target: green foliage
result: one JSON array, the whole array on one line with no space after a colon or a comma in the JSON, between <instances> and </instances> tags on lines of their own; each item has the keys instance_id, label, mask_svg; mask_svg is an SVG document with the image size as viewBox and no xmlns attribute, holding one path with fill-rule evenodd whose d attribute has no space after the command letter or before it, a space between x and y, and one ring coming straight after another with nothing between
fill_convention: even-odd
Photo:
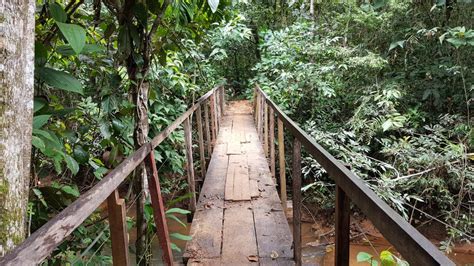
<instances>
[{"instance_id":1,"label":"green foliage","mask_svg":"<svg viewBox=\"0 0 474 266\"><path fill-rule=\"evenodd\" d=\"M469 17L473 10L473 5L457 2L454 10L437 5L433 7L409 1L392 0L385 1L330 3L318 3L319 13L308 20L306 14L287 27L263 31L265 42L260 45L262 58L254 67L256 74L252 81L259 84L274 100L312 136L333 155L345 163L379 195L411 222L417 224L434 216L444 221L449 235L443 247L448 249L457 240L473 240L467 235L473 222L465 219L469 214L469 192L474 184L472 160L472 117L471 113L474 83L473 62L472 32ZM305 194L307 200L328 209L333 207L334 182L313 158L304 157ZM248 96L253 91L249 87Z\"/></svg>"},{"instance_id":2,"label":"green foliage","mask_svg":"<svg viewBox=\"0 0 474 266\"><path fill-rule=\"evenodd\" d=\"M379 258L382 266L409 266L408 262L405 261L397 257L388 250L383 250L380 254ZM379 261L372 255L368 253L364 252L359 252L357 255L357 262L361 263L362 262L368 263L372 266L377 266L379 265Z\"/></svg>"}]
</instances>

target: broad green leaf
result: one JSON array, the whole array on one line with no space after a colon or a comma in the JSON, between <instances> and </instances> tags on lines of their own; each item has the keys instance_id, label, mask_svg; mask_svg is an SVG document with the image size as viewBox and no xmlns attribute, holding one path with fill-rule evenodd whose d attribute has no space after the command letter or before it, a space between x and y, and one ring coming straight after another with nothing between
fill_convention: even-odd
<instances>
[{"instance_id":1,"label":"broad green leaf","mask_svg":"<svg viewBox=\"0 0 474 266\"><path fill-rule=\"evenodd\" d=\"M76 145L74 148L73 154L75 159L80 163L87 163L89 159L89 154L85 151L83 147L79 145Z\"/></svg>"},{"instance_id":2,"label":"broad green leaf","mask_svg":"<svg viewBox=\"0 0 474 266\"><path fill-rule=\"evenodd\" d=\"M215 13L217 10L219 4L219 0L208 0L208 3L210 7L212 12Z\"/></svg>"},{"instance_id":3,"label":"broad green leaf","mask_svg":"<svg viewBox=\"0 0 474 266\"><path fill-rule=\"evenodd\" d=\"M80 195L80 193L77 187L76 186L72 187L68 185L64 185L66 186L62 186L61 189L62 191L75 197L79 197Z\"/></svg>"},{"instance_id":4,"label":"broad green leaf","mask_svg":"<svg viewBox=\"0 0 474 266\"><path fill-rule=\"evenodd\" d=\"M171 244L171 249L176 251L181 252L182 251L176 244L172 243Z\"/></svg>"},{"instance_id":5,"label":"broad green leaf","mask_svg":"<svg viewBox=\"0 0 474 266\"><path fill-rule=\"evenodd\" d=\"M79 80L78 80L66 72L60 71L50 68L42 67L37 69L38 78L42 80L51 86L60 89L67 91L83 94L83 90L82 85Z\"/></svg>"},{"instance_id":6,"label":"broad green leaf","mask_svg":"<svg viewBox=\"0 0 474 266\"><path fill-rule=\"evenodd\" d=\"M93 54L99 52L103 52L104 50L104 48L96 44L85 44L81 52L81 54ZM76 55L76 53L70 45L63 45L56 48L56 52L64 56L69 56Z\"/></svg>"},{"instance_id":7,"label":"broad green leaf","mask_svg":"<svg viewBox=\"0 0 474 266\"><path fill-rule=\"evenodd\" d=\"M450 43L456 48L458 48L462 46L467 44L467 41L465 39L453 38L449 38L445 40Z\"/></svg>"},{"instance_id":8,"label":"broad green leaf","mask_svg":"<svg viewBox=\"0 0 474 266\"><path fill-rule=\"evenodd\" d=\"M69 24L60 22L56 22L61 32L76 53L77 54L81 53L81 52L85 45L86 39L86 32L81 26L74 24Z\"/></svg>"},{"instance_id":9,"label":"broad green leaf","mask_svg":"<svg viewBox=\"0 0 474 266\"><path fill-rule=\"evenodd\" d=\"M42 151L45 149L45 145L44 141L40 138L36 136L32 136L32 145L38 149Z\"/></svg>"},{"instance_id":10,"label":"broad green leaf","mask_svg":"<svg viewBox=\"0 0 474 266\"><path fill-rule=\"evenodd\" d=\"M190 236L185 235L178 233L171 233L170 236L176 239L187 241L193 240L192 239L192 237Z\"/></svg>"},{"instance_id":11,"label":"broad green leaf","mask_svg":"<svg viewBox=\"0 0 474 266\"><path fill-rule=\"evenodd\" d=\"M170 219L172 219L179 223L180 224L184 227L187 227L185 223L182 222L179 218L174 215L170 214L167 214L166 217Z\"/></svg>"},{"instance_id":12,"label":"broad green leaf","mask_svg":"<svg viewBox=\"0 0 474 266\"><path fill-rule=\"evenodd\" d=\"M75 159L69 155L68 154L64 154L64 160L66 161L66 165L69 170L75 175L78 173L79 169L79 165Z\"/></svg>"},{"instance_id":13,"label":"broad green leaf","mask_svg":"<svg viewBox=\"0 0 474 266\"><path fill-rule=\"evenodd\" d=\"M47 103L44 99L40 98L35 98L34 101L34 112L36 112L42 109Z\"/></svg>"},{"instance_id":14,"label":"broad green leaf","mask_svg":"<svg viewBox=\"0 0 474 266\"><path fill-rule=\"evenodd\" d=\"M401 41L392 42L390 45L389 50L390 52L393 48L394 49L397 47L403 48L405 43L405 40L401 40Z\"/></svg>"},{"instance_id":15,"label":"broad green leaf","mask_svg":"<svg viewBox=\"0 0 474 266\"><path fill-rule=\"evenodd\" d=\"M67 19L67 14L61 5L57 3L53 3L49 5L51 15L56 22L65 23Z\"/></svg>"},{"instance_id":16,"label":"broad green leaf","mask_svg":"<svg viewBox=\"0 0 474 266\"><path fill-rule=\"evenodd\" d=\"M385 250L380 253L381 266L395 266L396 264L396 262L393 256L390 251L386 250Z\"/></svg>"},{"instance_id":17,"label":"broad green leaf","mask_svg":"<svg viewBox=\"0 0 474 266\"><path fill-rule=\"evenodd\" d=\"M374 258L373 257L371 254L364 252L359 252L357 255L357 262L367 262Z\"/></svg>"},{"instance_id":18,"label":"broad green leaf","mask_svg":"<svg viewBox=\"0 0 474 266\"><path fill-rule=\"evenodd\" d=\"M176 213L183 214L187 214L191 213L190 211L179 208L170 208L172 209L168 209L166 212L166 214Z\"/></svg>"},{"instance_id":19,"label":"broad green leaf","mask_svg":"<svg viewBox=\"0 0 474 266\"><path fill-rule=\"evenodd\" d=\"M47 208L48 206L45 200L44 199L42 192L38 189L36 188L34 188L32 189L34 193L38 198L43 205L43 206Z\"/></svg>"},{"instance_id":20,"label":"broad green leaf","mask_svg":"<svg viewBox=\"0 0 474 266\"><path fill-rule=\"evenodd\" d=\"M392 119L391 121L390 119L386 121L382 124L382 127L383 131L386 131L390 129L393 125Z\"/></svg>"},{"instance_id":21,"label":"broad green leaf","mask_svg":"<svg viewBox=\"0 0 474 266\"><path fill-rule=\"evenodd\" d=\"M37 115L39 116L34 116L33 121L33 128L35 129L39 129L46 124L51 116L52 115Z\"/></svg>"}]
</instances>

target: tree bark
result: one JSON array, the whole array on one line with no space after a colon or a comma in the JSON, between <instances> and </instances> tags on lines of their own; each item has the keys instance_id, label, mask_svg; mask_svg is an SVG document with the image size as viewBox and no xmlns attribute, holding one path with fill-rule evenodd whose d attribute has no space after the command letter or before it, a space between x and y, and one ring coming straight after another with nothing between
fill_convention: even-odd
<instances>
[{"instance_id":1,"label":"tree bark","mask_svg":"<svg viewBox=\"0 0 474 266\"><path fill-rule=\"evenodd\" d=\"M2 2L0 18L0 81L1 85L0 92L0 257L4 256L7 252L24 240L26 232L26 218L28 199L28 189L30 174L31 142L34 86L34 21L35 1L27 0L17 1L7 0Z\"/></svg>"}]
</instances>

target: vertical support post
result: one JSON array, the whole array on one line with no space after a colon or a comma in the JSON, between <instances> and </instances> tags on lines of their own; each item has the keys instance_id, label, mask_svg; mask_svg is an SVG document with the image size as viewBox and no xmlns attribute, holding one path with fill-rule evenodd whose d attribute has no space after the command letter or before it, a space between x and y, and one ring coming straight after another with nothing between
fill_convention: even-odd
<instances>
[{"instance_id":1,"label":"vertical support post","mask_svg":"<svg viewBox=\"0 0 474 266\"><path fill-rule=\"evenodd\" d=\"M278 119L278 141L279 165L280 187L280 197L284 211L286 212L287 208L287 199L286 178L286 170L285 157L284 136L284 132L283 123L279 117Z\"/></svg>"},{"instance_id":2,"label":"vertical support post","mask_svg":"<svg viewBox=\"0 0 474 266\"><path fill-rule=\"evenodd\" d=\"M148 155L145 161L147 167L147 171L148 175L150 196L153 210L153 215L155 223L157 228L157 232L162 253L162 258L164 263L169 266L173 265L173 257L171 249L171 243L165 214L165 210L161 192L160 184L154 156L154 151L152 150Z\"/></svg>"},{"instance_id":3,"label":"vertical support post","mask_svg":"<svg viewBox=\"0 0 474 266\"><path fill-rule=\"evenodd\" d=\"M217 104L218 97L216 96L217 92L216 91L213 93L214 103L214 109L216 113L215 115L216 119L215 121L216 125L215 124L216 130L216 141L218 135L220 124L220 117L218 111L218 102Z\"/></svg>"},{"instance_id":4,"label":"vertical support post","mask_svg":"<svg viewBox=\"0 0 474 266\"><path fill-rule=\"evenodd\" d=\"M113 266L125 266L129 265L128 244L128 239L126 221L126 216L125 203L124 199L120 199L118 191L114 190L108 198L107 200L108 214L111 236L112 244L112 250Z\"/></svg>"},{"instance_id":5,"label":"vertical support post","mask_svg":"<svg viewBox=\"0 0 474 266\"><path fill-rule=\"evenodd\" d=\"M212 141L212 147L214 147L216 141L217 135L217 122L215 106L215 99L213 95L210 98L209 104L210 104L211 119L211 123Z\"/></svg>"},{"instance_id":6,"label":"vertical support post","mask_svg":"<svg viewBox=\"0 0 474 266\"><path fill-rule=\"evenodd\" d=\"M268 103L267 105L265 101L264 108L264 147L265 157L268 158L269 154L269 138L268 115Z\"/></svg>"},{"instance_id":7,"label":"vertical support post","mask_svg":"<svg viewBox=\"0 0 474 266\"><path fill-rule=\"evenodd\" d=\"M260 131L260 96L258 92L256 90L256 95L255 99L256 103L255 104L255 120L257 128L257 135L259 135Z\"/></svg>"},{"instance_id":8,"label":"vertical support post","mask_svg":"<svg viewBox=\"0 0 474 266\"><path fill-rule=\"evenodd\" d=\"M198 132L199 150L200 154L201 172L201 176L202 180L204 180L206 171L205 152L203 132L202 117L202 108L200 104L196 112L196 113Z\"/></svg>"},{"instance_id":9,"label":"vertical support post","mask_svg":"<svg viewBox=\"0 0 474 266\"><path fill-rule=\"evenodd\" d=\"M194 170L193 160L192 147L192 136L190 118L189 116L184 122L185 140L186 151L187 165L187 171L188 179L189 191L192 195L190 199L190 208L192 213L194 213L196 209L196 198Z\"/></svg>"},{"instance_id":10,"label":"vertical support post","mask_svg":"<svg viewBox=\"0 0 474 266\"><path fill-rule=\"evenodd\" d=\"M270 127L269 132L269 136L270 154L270 167L272 176L275 180L276 176L275 161L275 132L274 113L273 109L270 105L269 108L269 119L270 119L269 123L270 123L269 127Z\"/></svg>"},{"instance_id":11,"label":"vertical support post","mask_svg":"<svg viewBox=\"0 0 474 266\"><path fill-rule=\"evenodd\" d=\"M264 123L264 115L265 99L263 95L264 94L260 94L261 98L260 96L261 103L260 101L260 133L259 131L260 137L260 139L263 143L263 139Z\"/></svg>"},{"instance_id":12,"label":"vertical support post","mask_svg":"<svg viewBox=\"0 0 474 266\"><path fill-rule=\"evenodd\" d=\"M258 125L257 120L258 114L257 110L258 106L258 98L257 87L254 87L253 98L253 104L254 116L254 120L257 125Z\"/></svg>"},{"instance_id":13,"label":"vertical support post","mask_svg":"<svg viewBox=\"0 0 474 266\"><path fill-rule=\"evenodd\" d=\"M343 190L337 185L336 192L336 225L335 232L336 236L335 251L335 265L340 266L349 266L350 238L350 203L349 198Z\"/></svg>"},{"instance_id":14,"label":"vertical support post","mask_svg":"<svg viewBox=\"0 0 474 266\"><path fill-rule=\"evenodd\" d=\"M210 159L212 155L212 146L211 135L209 117L208 104L207 100L204 104L203 102L204 111L205 127L206 138L207 142L208 157L210 161Z\"/></svg>"},{"instance_id":15,"label":"vertical support post","mask_svg":"<svg viewBox=\"0 0 474 266\"><path fill-rule=\"evenodd\" d=\"M301 257L302 256L301 249L302 238L301 233L301 170L301 142L296 138L294 138L293 155L293 168L292 173L293 183L293 229L294 251L294 257L296 265L300 266L302 262Z\"/></svg>"},{"instance_id":16,"label":"vertical support post","mask_svg":"<svg viewBox=\"0 0 474 266\"><path fill-rule=\"evenodd\" d=\"M224 87L222 86L219 91L220 91L220 98L221 112L221 116L224 116L225 114L225 100Z\"/></svg>"}]
</instances>

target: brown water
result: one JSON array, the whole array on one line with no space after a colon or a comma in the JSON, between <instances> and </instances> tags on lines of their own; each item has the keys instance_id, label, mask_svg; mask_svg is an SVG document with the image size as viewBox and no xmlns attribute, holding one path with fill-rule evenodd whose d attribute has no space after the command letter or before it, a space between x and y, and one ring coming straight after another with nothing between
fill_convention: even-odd
<instances>
[{"instance_id":1,"label":"brown water","mask_svg":"<svg viewBox=\"0 0 474 266\"><path fill-rule=\"evenodd\" d=\"M329 233L326 237L319 237L320 234L315 232L314 228L312 223L302 223L303 261L304 265L318 265L331 266L335 264L333 241ZM393 248L388 241L380 237L368 236L369 239L365 239L362 235L356 242L351 242L350 247L350 265L365 265L367 264L358 263L356 257L359 252L366 252L370 254L378 254L382 251L390 248L390 251L394 252ZM474 266L474 244L469 245L464 245L458 248L452 253L448 255L457 265L467 265Z\"/></svg>"}]
</instances>

